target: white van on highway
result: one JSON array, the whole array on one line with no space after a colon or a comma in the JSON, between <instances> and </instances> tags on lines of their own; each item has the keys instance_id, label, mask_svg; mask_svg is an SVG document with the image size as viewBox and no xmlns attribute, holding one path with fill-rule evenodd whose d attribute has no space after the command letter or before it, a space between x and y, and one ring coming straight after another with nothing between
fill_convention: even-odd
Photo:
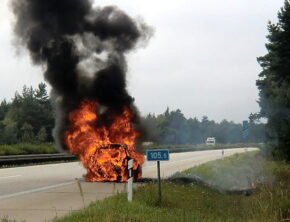
<instances>
[{"instance_id":1,"label":"white van on highway","mask_svg":"<svg viewBox=\"0 0 290 222\"><path fill-rule=\"evenodd\" d=\"M214 137L209 137L207 138L205 143L207 143L205 144L211 146L215 146L215 144L216 142Z\"/></svg>"}]
</instances>

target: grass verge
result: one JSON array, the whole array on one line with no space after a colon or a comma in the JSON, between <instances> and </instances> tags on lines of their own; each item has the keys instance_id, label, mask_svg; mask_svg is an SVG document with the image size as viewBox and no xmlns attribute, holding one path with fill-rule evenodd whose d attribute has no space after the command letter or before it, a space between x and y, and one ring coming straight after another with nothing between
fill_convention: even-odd
<instances>
[{"instance_id":1,"label":"grass verge","mask_svg":"<svg viewBox=\"0 0 290 222\"><path fill-rule=\"evenodd\" d=\"M230 191L231 190L251 188L255 188L257 186L267 184L271 184L275 181L274 176L270 168L273 167L273 162L267 162L265 158L261 155L259 151L255 151L242 154L236 154L227 158L213 161L198 166L184 171L183 172L179 172L172 176L172 178L189 178L187 179L195 178L200 179L211 187L213 187L221 191L226 190Z\"/></svg>"},{"instance_id":2,"label":"grass verge","mask_svg":"<svg viewBox=\"0 0 290 222\"><path fill-rule=\"evenodd\" d=\"M279 162L272 162L263 160L263 174L268 175L273 175L274 180L270 183L262 182L251 196L233 195L223 194L214 190L194 184L178 184L170 182L163 182L162 187L163 198L161 204L157 200L157 184L149 184L143 187L139 187L135 192L133 203L128 203L125 194L120 194L102 201L98 201L92 204L87 208L60 219L55 219L55 222L89 222L102 221L106 222L117 221L154 221L158 222L163 221L227 221L261 221L265 222L286 221L290 221L290 165ZM249 164L255 164L257 158L263 158L258 154L248 155L237 155L228 159L218 164L214 161L184 172L186 174L197 172L201 175L205 175L205 178L215 178L214 173L219 171L228 172L237 168L240 163L244 163L243 167Z\"/></svg>"},{"instance_id":3,"label":"grass verge","mask_svg":"<svg viewBox=\"0 0 290 222\"><path fill-rule=\"evenodd\" d=\"M57 153L57 151L53 145L54 144L49 143L41 144L20 143L19 144L5 145L0 145L0 156L12 155L16 155L35 154L46 154Z\"/></svg>"}]
</instances>

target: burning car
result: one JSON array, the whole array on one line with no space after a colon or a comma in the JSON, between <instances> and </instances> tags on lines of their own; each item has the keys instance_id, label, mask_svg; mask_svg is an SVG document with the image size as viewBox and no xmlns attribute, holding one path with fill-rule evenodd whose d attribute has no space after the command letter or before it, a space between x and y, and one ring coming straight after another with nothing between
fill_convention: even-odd
<instances>
[{"instance_id":1,"label":"burning car","mask_svg":"<svg viewBox=\"0 0 290 222\"><path fill-rule=\"evenodd\" d=\"M87 180L92 181L107 181L126 182L128 178L128 162L132 157L128 148L126 144L121 144L114 143L104 146L97 147L94 153L91 157L91 162L94 167L90 168L91 173L87 174L90 178L87 178ZM140 176L142 172L142 167L138 164L134 164L133 171L133 175L135 182Z\"/></svg>"},{"instance_id":2,"label":"burning car","mask_svg":"<svg viewBox=\"0 0 290 222\"><path fill-rule=\"evenodd\" d=\"M87 181L94 182L98 181L125 182L128 180L128 160L133 159L134 180L141 178L141 166L144 162L144 155L137 150L136 140L137 140L139 133L134 127L132 123L133 114L129 108L125 107L123 111L117 115L111 117L111 124L102 124L101 115L97 112L98 108L98 104L96 101L88 100L84 100L77 109L74 110L69 114L70 128L65 134L65 142L69 151L80 159L87 172L85 177Z\"/></svg>"}]
</instances>

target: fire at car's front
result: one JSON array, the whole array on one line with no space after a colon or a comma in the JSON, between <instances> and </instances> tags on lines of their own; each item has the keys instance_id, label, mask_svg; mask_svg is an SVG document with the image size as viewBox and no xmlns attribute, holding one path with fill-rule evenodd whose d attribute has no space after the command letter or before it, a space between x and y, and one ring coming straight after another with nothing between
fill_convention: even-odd
<instances>
[{"instance_id":1,"label":"fire at car's front","mask_svg":"<svg viewBox=\"0 0 290 222\"><path fill-rule=\"evenodd\" d=\"M133 127L131 123L132 115L128 107L124 107L123 112L119 115L113 115L110 120L110 124L99 124L99 117L97 112L98 108L98 104L94 101L88 100L84 100L78 108L70 113L69 118L70 124L70 128L65 135L65 142L71 153L79 157L87 171L86 178L87 181L107 181L126 182L128 178L127 167L128 158L134 159L134 165L133 167L136 172L135 179L141 178L141 170L137 171L144 162L144 156L141 154L135 151L135 143L138 136L138 132ZM113 147L115 143L120 144L125 144L126 148L122 146L118 147Z\"/></svg>"}]
</instances>

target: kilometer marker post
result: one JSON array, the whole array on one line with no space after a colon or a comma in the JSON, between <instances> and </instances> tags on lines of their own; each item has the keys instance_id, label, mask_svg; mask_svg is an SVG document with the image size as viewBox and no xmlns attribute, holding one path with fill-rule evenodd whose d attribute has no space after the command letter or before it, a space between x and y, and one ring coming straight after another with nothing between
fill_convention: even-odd
<instances>
[{"instance_id":1,"label":"kilometer marker post","mask_svg":"<svg viewBox=\"0 0 290 222\"><path fill-rule=\"evenodd\" d=\"M157 149L155 150L147 150L146 153L147 157L147 161L157 161L157 168L158 186L158 198L160 204L162 196L161 191L161 183L160 166L160 161L169 161L169 150L167 149L163 149L157 150Z\"/></svg>"},{"instance_id":2,"label":"kilometer marker post","mask_svg":"<svg viewBox=\"0 0 290 222\"><path fill-rule=\"evenodd\" d=\"M128 162L128 175L129 173L128 178L127 185L128 201L131 202L132 202L133 196L133 159L130 159Z\"/></svg>"}]
</instances>

